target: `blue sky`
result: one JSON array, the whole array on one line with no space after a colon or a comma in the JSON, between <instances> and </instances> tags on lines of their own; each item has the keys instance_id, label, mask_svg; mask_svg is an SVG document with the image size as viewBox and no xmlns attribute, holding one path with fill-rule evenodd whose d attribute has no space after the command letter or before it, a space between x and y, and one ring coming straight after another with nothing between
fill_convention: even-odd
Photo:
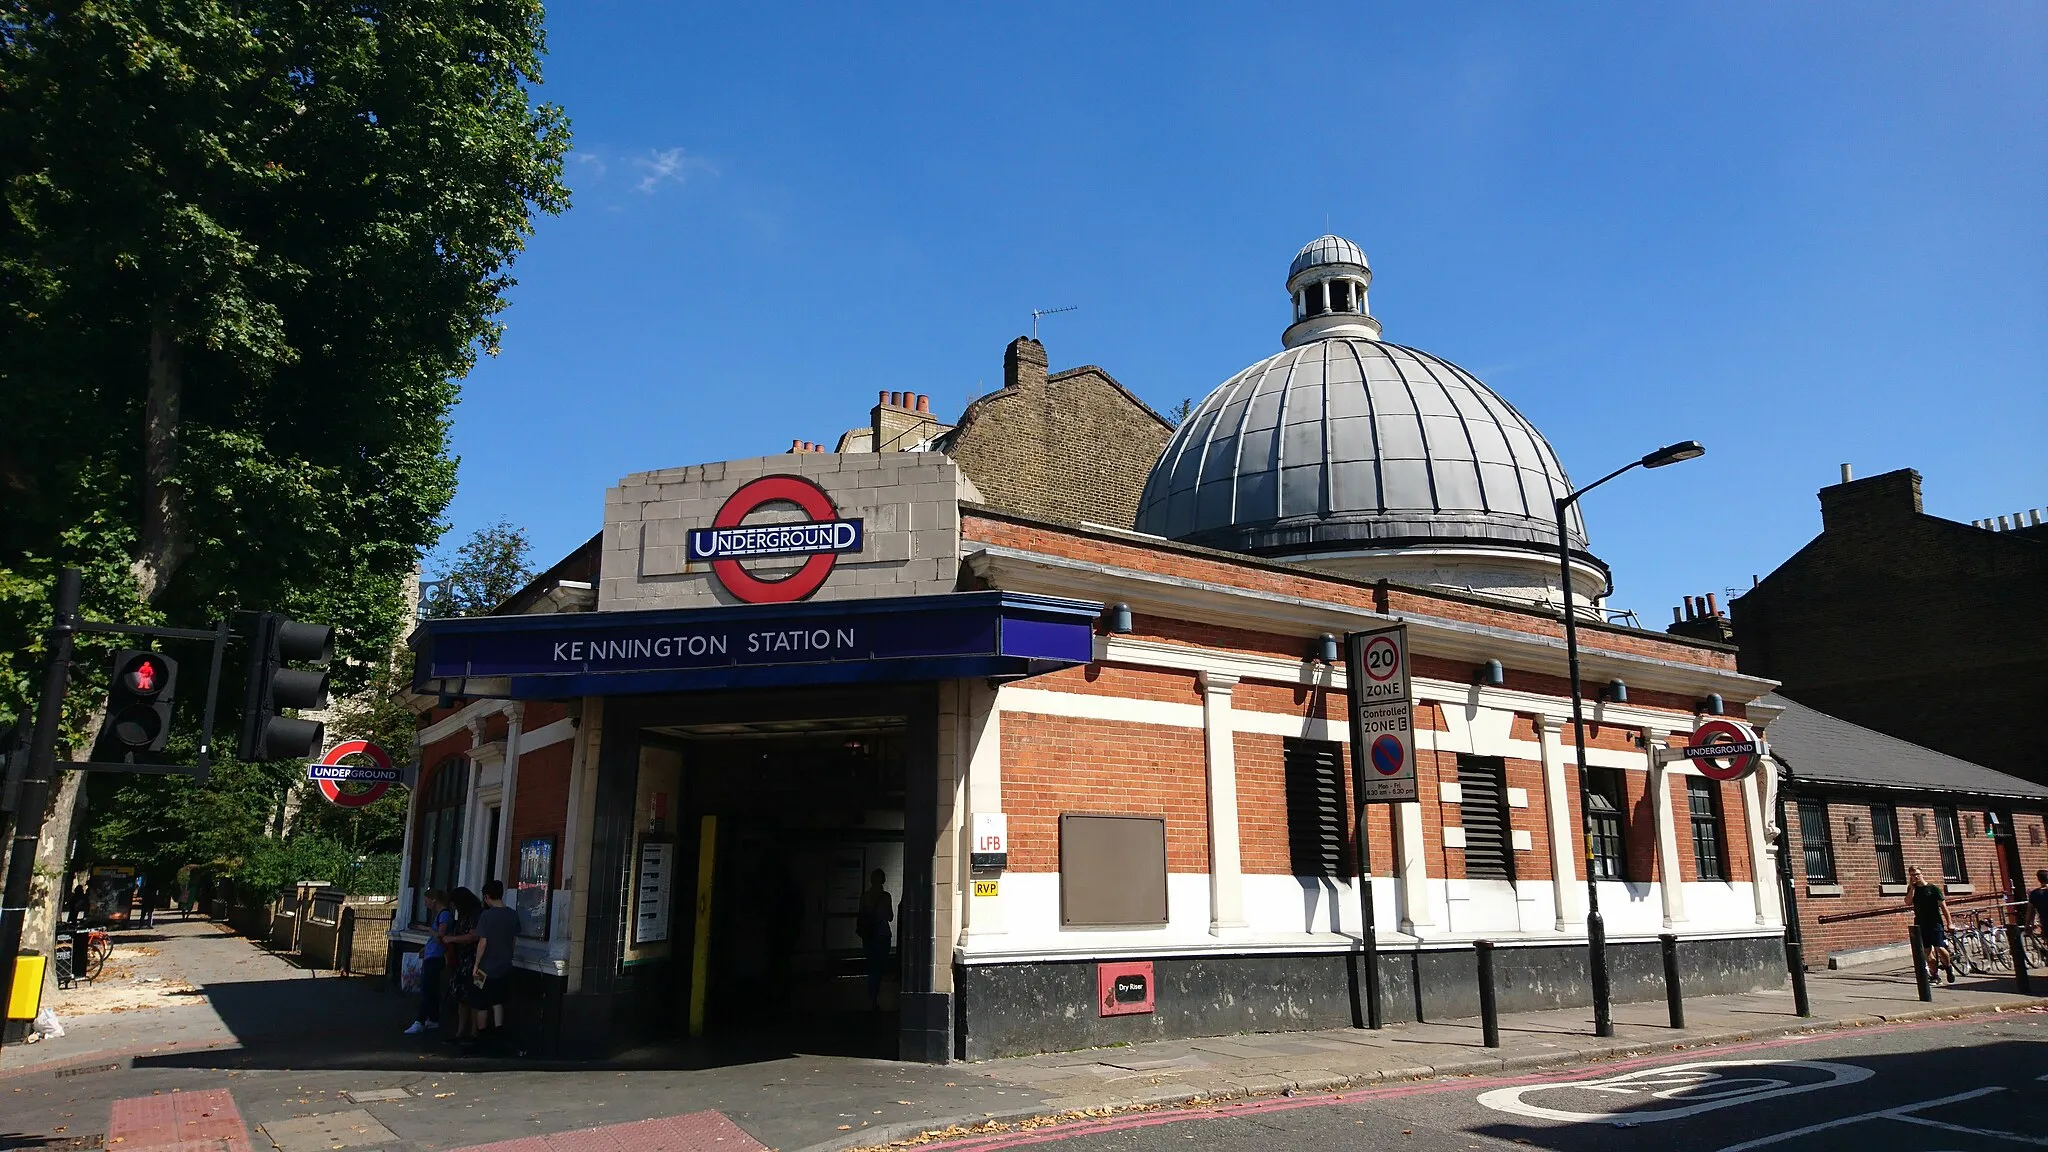
<instances>
[{"instance_id":1,"label":"blue sky","mask_svg":"<svg viewBox=\"0 0 2048 1152\"><path fill-rule=\"evenodd\" d=\"M1668 440L1699 438L1710 450L1699 462L1624 478L1587 499L1593 547L1616 570L1615 602L1660 627L1682 595L1748 586L1819 531L1816 493L1849 461L1860 475L1919 468L1929 512L1964 520L2048 504L2048 75L2048 8L2033 4L1387 5L719 5L585 0L553 7L545 93L573 118L572 209L545 221L519 265L502 354L470 375L454 428L462 481L448 542L501 517L527 527L545 564L599 528L604 488L628 472L773 452L862 424L879 388L929 393L946 417L1000 382L1002 349L1040 307L1079 305L1040 328L1054 368L1097 363L1163 412L1278 348L1290 255L1328 225L1368 251L1384 334L1469 368L1529 415L1581 483Z\"/></svg>"}]
</instances>

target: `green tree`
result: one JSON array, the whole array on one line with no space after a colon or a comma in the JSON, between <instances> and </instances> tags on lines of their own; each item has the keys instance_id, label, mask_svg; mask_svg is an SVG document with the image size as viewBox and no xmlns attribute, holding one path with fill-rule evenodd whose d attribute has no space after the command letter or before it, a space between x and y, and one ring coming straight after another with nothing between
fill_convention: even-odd
<instances>
[{"instance_id":1,"label":"green tree","mask_svg":"<svg viewBox=\"0 0 2048 1152\"><path fill-rule=\"evenodd\" d=\"M531 582L536 574L528 565L530 543L524 530L502 520L475 531L436 572L421 602L421 615L430 618L484 615L490 613Z\"/></svg>"},{"instance_id":2,"label":"green tree","mask_svg":"<svg viewBox=\"0 0 2048 1152\"><path fill-rule=\"evenodd\" d=\"M201 625L234 608L272 608L336 625L340 689L355 690L383 664L404 618L405 585L434 541L456 478L446 439L457 383L481 352L496 352L510 265L540 214L562 209L567 122L559 107L534 102L544 44L539 0L413 0L351 5L286 0L13 0L0 10L0 413L0 714L30 706L54 573L63 564L83 567L91 616ZM255 837L231 771L200 791L227 800L229 826L188 831L250 846ZM58 871L79 788L73 776L57 792L39 872ZM141 829L152 817L127 807L183 782L117 784L102 818ZM90 683L69 697L68 743L77 756L93 713ZM29 941L48 938L46 902Z\"/></svg>"},{"instance_id":3,"label":"green tree","mask_svg":"<svg viewBox=\"0 0 2048 1152\"><path fill-rule=\"evenodd\" d=\"M1184 398L1173 406L1169 414L1169 418L1175 427L1181 426L1193 412L1196 403L1190 398Z\"/></svg>"}]
</instances>

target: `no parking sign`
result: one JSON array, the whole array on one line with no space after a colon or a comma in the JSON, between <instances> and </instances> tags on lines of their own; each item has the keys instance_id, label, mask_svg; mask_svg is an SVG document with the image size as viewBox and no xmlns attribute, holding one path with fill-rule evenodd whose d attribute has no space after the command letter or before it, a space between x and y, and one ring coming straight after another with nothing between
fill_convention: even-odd
<instances>
[{"instance_id":1,"label":"no parking sign","mask_svg":"<svg viewBox=\"0 0 2048 1152\"><path fill-rule=\"evenodd\" d=\"M1414 802L1418 797L1412 728L1412 698L1404 624L1376 631L1352 633L1346 636L1347 687L1351 698L1351 747L1359 797L1366 802Z\"/></svg>"}]
</instances>

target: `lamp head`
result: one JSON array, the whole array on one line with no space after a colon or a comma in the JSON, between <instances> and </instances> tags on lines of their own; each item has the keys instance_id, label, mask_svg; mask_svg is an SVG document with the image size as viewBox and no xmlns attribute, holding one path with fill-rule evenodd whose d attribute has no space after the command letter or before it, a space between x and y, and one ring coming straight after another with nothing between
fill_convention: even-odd
<instances>
[{"instance_id":1,"label":"lamp head","mask_svg":"<svg viewBox=\"0 0 2048 1152\"><path fill-rule=\"evenodd\" d=\"M1700 457L1705 453L1704 447L1696 441L1689 440L1665 446L1643 457L1640 462L1643 467L1652 469Z\"/></svg>"}]
</instances>

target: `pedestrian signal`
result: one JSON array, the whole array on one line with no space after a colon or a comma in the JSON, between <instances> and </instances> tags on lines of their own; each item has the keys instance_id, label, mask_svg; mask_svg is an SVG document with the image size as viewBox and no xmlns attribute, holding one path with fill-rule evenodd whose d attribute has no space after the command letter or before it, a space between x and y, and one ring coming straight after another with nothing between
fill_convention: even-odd
<instances>
[{"instance_id":1,"label":"pedestrian signal","mask_svg":"<svg viewBox=\"0 0 2048 1152\"><path fill-rule=\"evenodd\" d=\"M177 670L176 662L153 651L126 650L116 653L105 718L92 756L96 762L133 763L136 755L164 751L170 735Z\"/></svg>"}]
</instances>

